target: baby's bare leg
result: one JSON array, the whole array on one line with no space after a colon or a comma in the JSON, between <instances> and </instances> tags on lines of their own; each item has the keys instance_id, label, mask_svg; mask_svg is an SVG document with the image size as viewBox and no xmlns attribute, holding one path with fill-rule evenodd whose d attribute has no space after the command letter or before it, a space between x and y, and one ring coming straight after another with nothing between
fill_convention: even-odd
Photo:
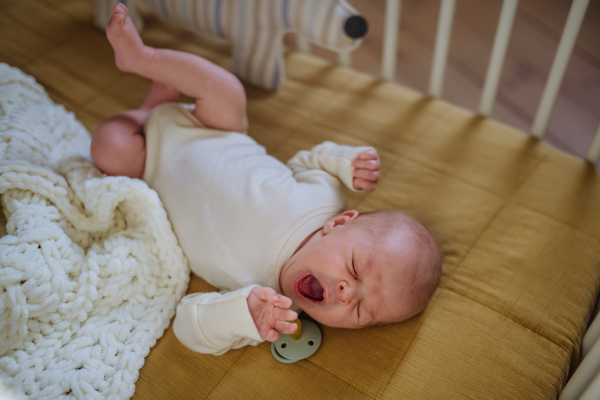
<instances>
[{"instance_id":1,"label":"baby's bare leg","mask_svg":"<svg viewBox=\"0 0 600 400\"><path fill-rule=\"evenodd\" d=\"M246 106L245 92L241 83L233 74L201 57L187 53L166 49L157 49L144 45L131 20L128 15L127 8L122 4L117 4L113 9L113 14L106 28L106 34L115 52L115 57L118 68L124 71L135 73L153 80L163 82L175 88L188 96L196 98L196 107L194 114L199 121L208 126L218 129L243 132L247 129Z\"/></svg>"},{"instance_id":2,"label":"baby's bare leg","mask_svg":"<svg viewBox=\"0 0 600 400\"><path fill-rule=\"evenodd\" d=\"M91 145L91 153L94 163L104 172L110 175L118 175L139 178L143 176L146 154L143 127L152 108L162 103L176 101L179 94L176 89L158 82L154 82L143 105L139 109L122 112L112 116L103 121L94 132Z\"/></svg>"}]
</instances>

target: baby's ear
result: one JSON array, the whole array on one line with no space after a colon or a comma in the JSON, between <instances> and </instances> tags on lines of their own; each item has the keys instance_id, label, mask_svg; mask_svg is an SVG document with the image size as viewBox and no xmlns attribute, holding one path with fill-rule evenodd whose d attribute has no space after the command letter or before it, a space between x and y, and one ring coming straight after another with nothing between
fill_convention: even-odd
<instances>
[{"instance_id":1,"label":"baby's ear","mask_svg":"<svg viewBox=\"0 0 600 400\"><path fill-rule=\"evenodd\" d=\"M359 212L355 210L349 210L344 212L333 217L326 222L323 228L323 235L325 235L337 228L342 226L347 225L354 221L359 216Z\"/></svg>"}]
</instances>

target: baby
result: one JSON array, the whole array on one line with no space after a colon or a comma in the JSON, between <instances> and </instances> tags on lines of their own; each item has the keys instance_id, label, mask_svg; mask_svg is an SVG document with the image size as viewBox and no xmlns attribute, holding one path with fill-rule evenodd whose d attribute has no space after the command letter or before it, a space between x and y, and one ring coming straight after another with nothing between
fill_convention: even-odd
<instances>
[{"instance_id":1,"label":"baby","mask_svg":"<svg viewBox=\"0 0 600 400\"><path fill-rule=\"evenodd\" d=\"M429 231L415 219L399 211L385 210L363 214L354 210L344 211L346 204L343 185L352 190L372 192L376 188L380 166L379 156L373 148L344 146L326 142L308 151L300 151L285 165L267 154L263 148L247 135L246 101L243 86L234 75L198 56L176 51L145 46L135 29L124 5L116 4L106 30L119 69L152 79L154 83L142 107L111 116L98 127L92 138L91 153L94 161L104 173L144 179L160 196L193 272L220 289L221 293L196 293L185 297L178 307L174 325L175 334L186 347L202 353L221 354L233 348L277 340L279 333L294 333L297 313L289 308L293 305L323 324L336 327L357 328L406 320L423 310L438 284L441 272L441 256L435 241ZM179 91L196 99L194 108L175 104Z\"/></svg>"}]
</instances>

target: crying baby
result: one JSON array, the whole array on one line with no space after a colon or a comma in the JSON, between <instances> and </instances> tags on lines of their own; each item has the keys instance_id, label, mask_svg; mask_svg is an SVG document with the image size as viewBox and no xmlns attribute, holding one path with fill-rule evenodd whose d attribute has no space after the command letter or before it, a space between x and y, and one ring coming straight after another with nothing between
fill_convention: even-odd
<instances>
[{"instance_id":1,"label":"crying baby","mask_svg":"<svg viewBox=\"0 0 600 400\"><path fill-rule=\"evenodd\" d=\"M146 46L136 31L124 5L116 4L106 30L119 69L152 79L154 83L144 103L139 109L122 112L106 119L93 134L91 151L95 164L107 174L141 178L158 193L193 272L222 291L187 295L179 304L173 330L183 345L199 353L222 354L230 349L276 340L280 333L290 334L296 330L295 317L300 309L322 324L335 327L358 328L403 321L419 313L428 303L440 280L442 259L434 237L419 221L400 211L384 210L361 214L355 210L344 211L347 203L344 187L354 191L374 192L379 178L380 160L374 148L345 146L327 142L299 152L284 165L247 135L246 99L243 86L233 74L196 55ZM196 99L194 107L174 103L180 92Z\"/></svg>"}]
</instances>

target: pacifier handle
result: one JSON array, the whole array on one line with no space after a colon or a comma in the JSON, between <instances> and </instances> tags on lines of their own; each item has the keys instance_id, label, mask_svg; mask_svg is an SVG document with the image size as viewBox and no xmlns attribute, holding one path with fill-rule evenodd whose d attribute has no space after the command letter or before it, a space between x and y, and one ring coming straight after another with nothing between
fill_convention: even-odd
<instances>
[{"instance_id":1,"label":"pacifier handle","mask_svg":"<svg viewBox=\"0 0 600 400\"><path fill-rule=\"evenodd\" d=\"M302 338L302 326L301 322L298 318L292 321L288 321L288 322L297 324L297 330L293 333L289 336L291 336L293 340L298 340Z\"/></svg>"}]
</instances>

